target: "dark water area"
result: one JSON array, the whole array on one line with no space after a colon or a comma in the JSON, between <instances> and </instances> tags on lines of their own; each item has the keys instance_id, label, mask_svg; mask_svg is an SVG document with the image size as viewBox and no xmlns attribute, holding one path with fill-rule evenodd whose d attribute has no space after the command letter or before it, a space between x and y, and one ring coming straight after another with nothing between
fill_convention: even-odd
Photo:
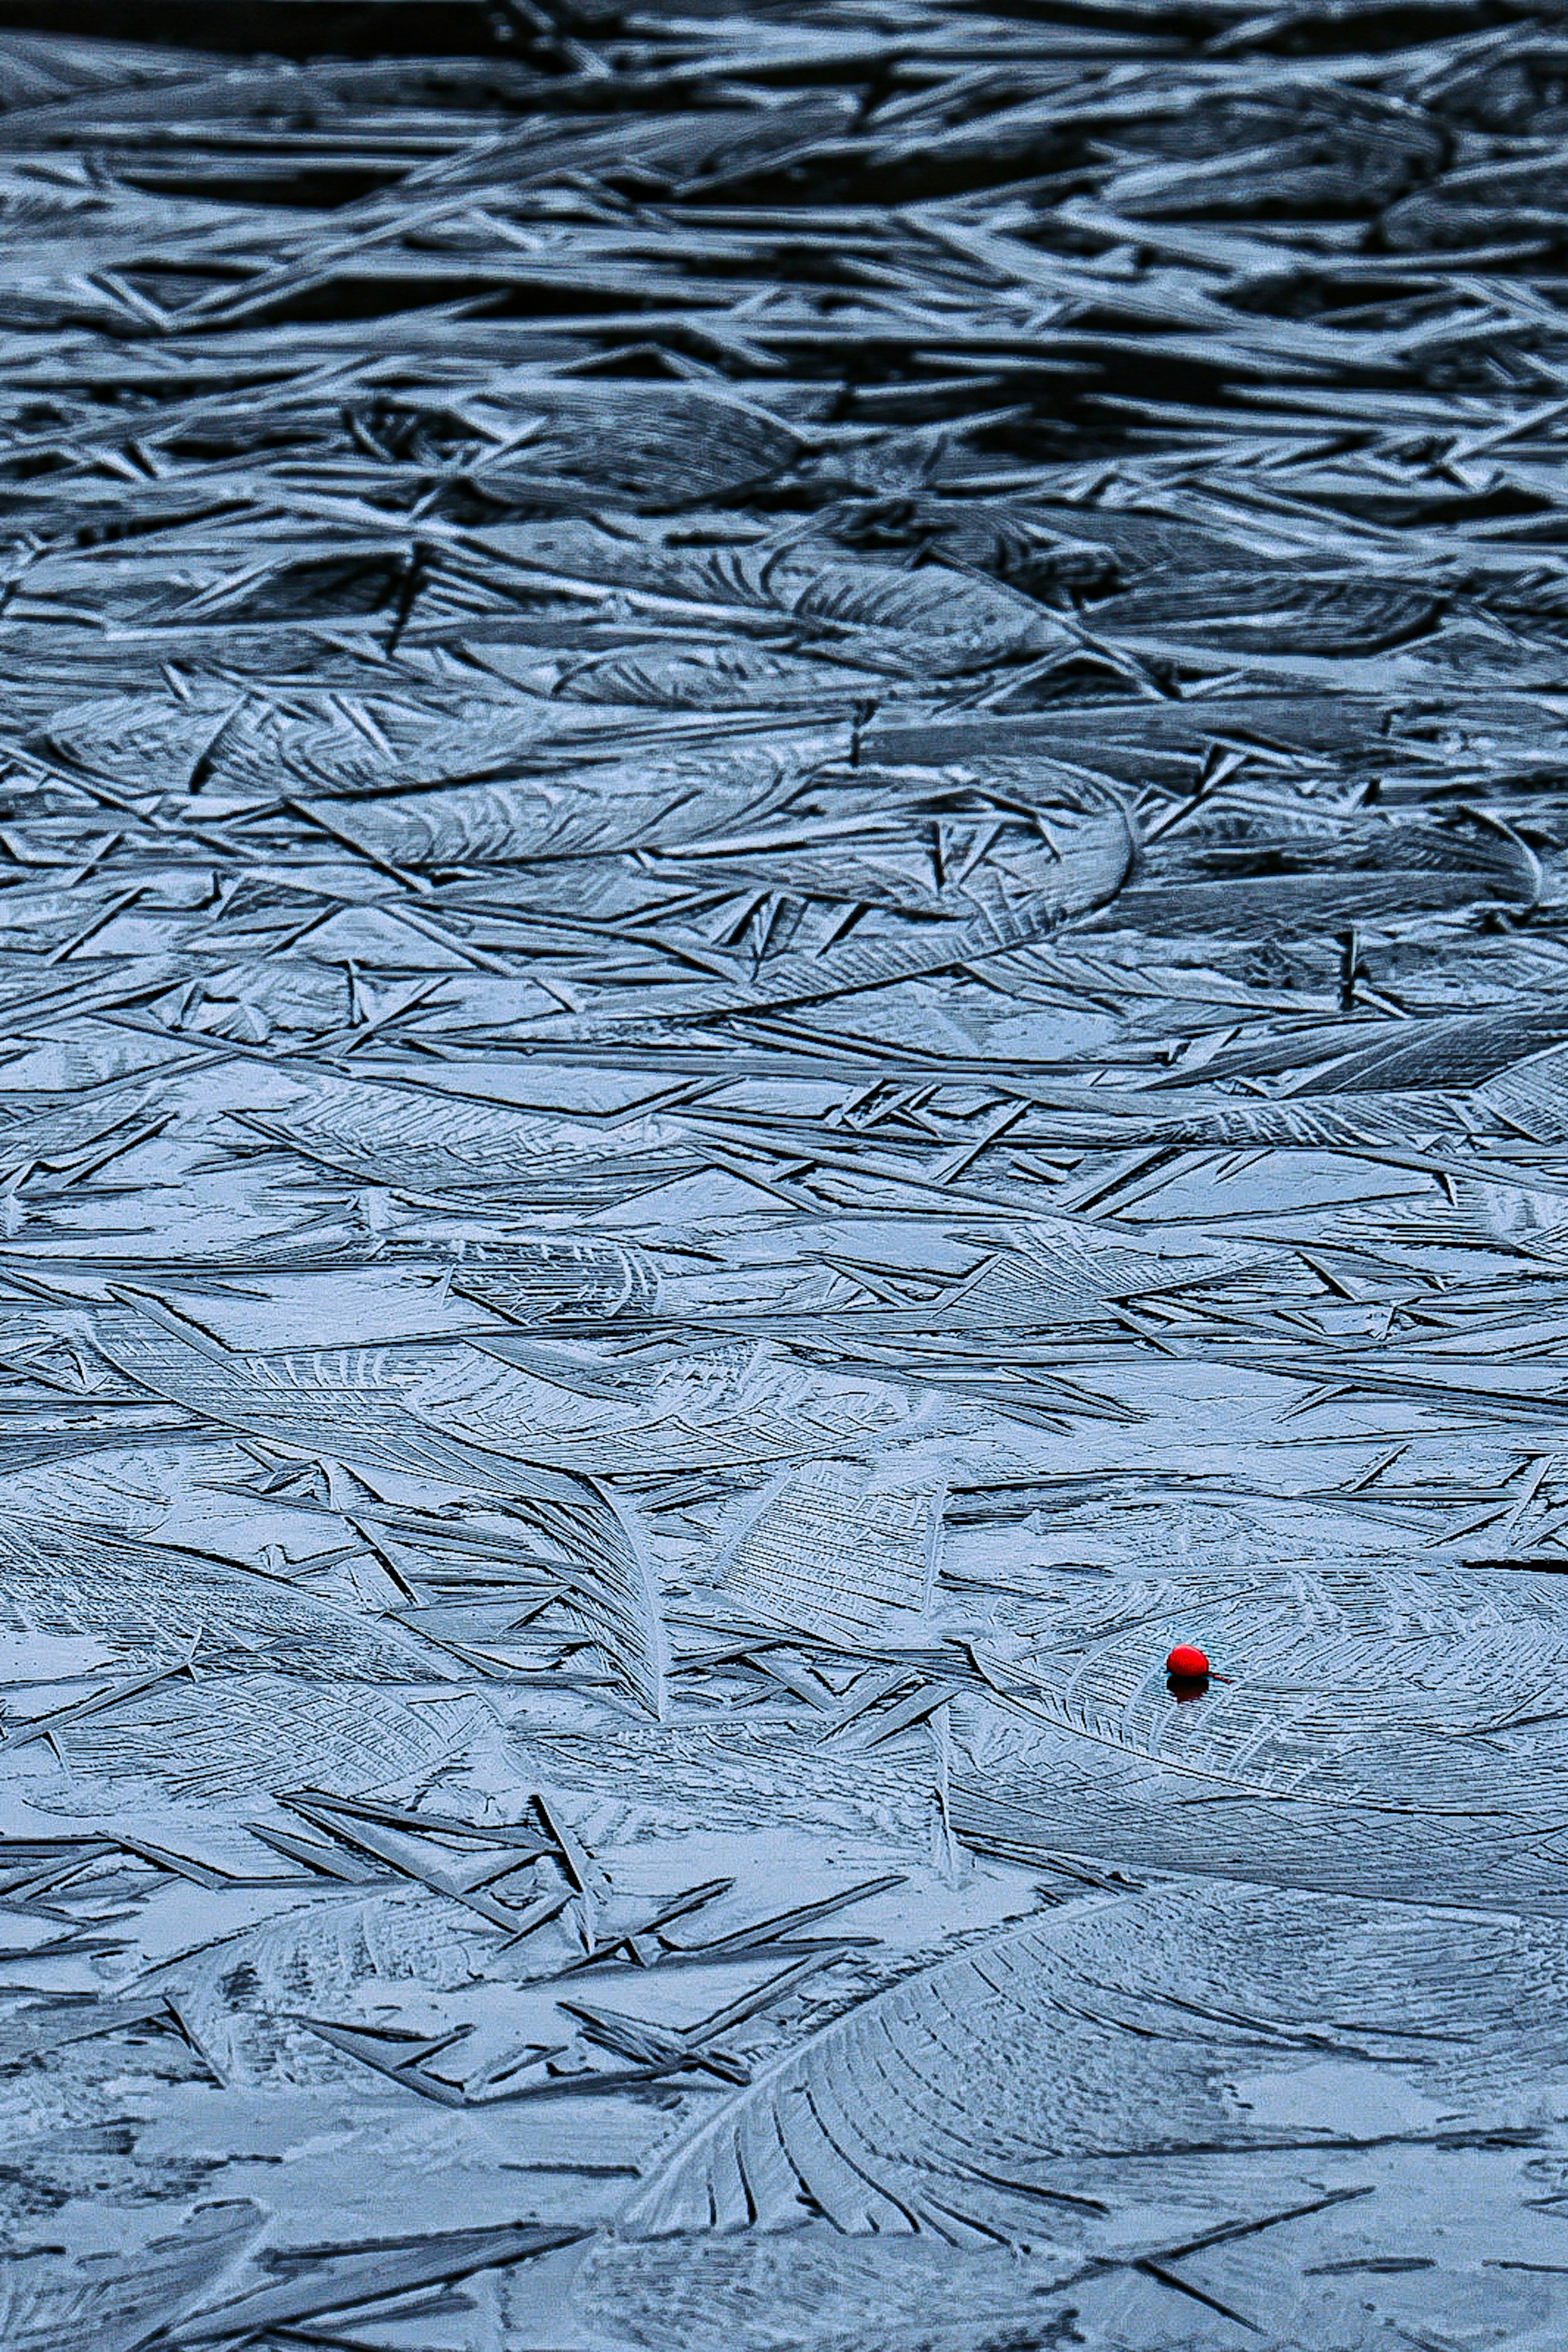
<instances>
[{"instance_id":1,"label":"dark water area","mask_svg":"<svg viewBox=\"0 0 1568 2352\"><path fill-rule=\"evenodd\" d=\"M1568 2326L1568 37L1546 7L1321 0L617 8L600 0L4 0L0 40L0 2334L4 2352L1560 2352Z\"/></svg>"}]
</instances>

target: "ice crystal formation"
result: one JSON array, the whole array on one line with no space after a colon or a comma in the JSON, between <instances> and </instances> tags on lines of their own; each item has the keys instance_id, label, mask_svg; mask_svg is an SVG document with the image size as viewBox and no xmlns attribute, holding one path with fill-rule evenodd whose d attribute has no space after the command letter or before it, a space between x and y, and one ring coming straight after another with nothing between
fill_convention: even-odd
<instances>
[{"instance_id":1,"label":"ice crystal formation","mask_svg":"<svg viewBox=\"0 0 1568 2352\"><path fill-rule=\"evenodd\" d=\"M0 2341L8 2352L1552 2352L1568 2326L1568 35L1516 0L808 0L647 11L599 0L0 0ZM1166 1683L1181 1642L1216 1670L1196 1696Z\"/></svg>"}]
</instances>

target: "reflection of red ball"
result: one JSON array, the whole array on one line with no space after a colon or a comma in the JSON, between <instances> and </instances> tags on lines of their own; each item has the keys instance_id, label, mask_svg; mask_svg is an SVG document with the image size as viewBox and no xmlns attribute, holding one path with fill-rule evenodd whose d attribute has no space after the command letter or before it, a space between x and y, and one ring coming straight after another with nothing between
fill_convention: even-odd
<instances>
[{"instance_id":1,"label":"reflection of red ball","mask_svg":"<svg viewBox=\"0 0 1568 2352\"><path fill-rule=\"evenodd\" d=\"M1193 1678L1205 1676L1211 1672L1208 1658L1201 1649L1190 1644L1179 1644L1171 1651L1166 1661L1167 1673L1177 1677Z\"/></svg>"}]
</instances>

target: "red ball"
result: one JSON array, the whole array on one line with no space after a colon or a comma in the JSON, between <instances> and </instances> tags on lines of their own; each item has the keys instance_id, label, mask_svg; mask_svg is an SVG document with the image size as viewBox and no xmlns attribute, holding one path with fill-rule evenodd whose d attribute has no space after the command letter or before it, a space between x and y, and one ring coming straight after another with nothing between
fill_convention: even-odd
<instances>
[{"instance_id":1,"label":"red ball","mask_svg":"<svg viewBox=\"0 0 1568 2352\"><path fill-rule=\"evenodd\" d=\"M1203 1650L1194 1645L1183 1643L1173 1648L1166 1660L1166 1671L1175 1677L1193 1679L1208 1675L1211 1670L1208 1658Z\"/></svg>"}]
</instances>

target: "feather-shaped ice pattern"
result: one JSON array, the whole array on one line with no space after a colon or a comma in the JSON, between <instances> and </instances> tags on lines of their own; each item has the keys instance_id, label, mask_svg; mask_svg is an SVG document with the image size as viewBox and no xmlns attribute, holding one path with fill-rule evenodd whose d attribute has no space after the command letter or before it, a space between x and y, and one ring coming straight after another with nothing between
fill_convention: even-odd
<instances>
[{"instance_id":1,"label":"feather-shaped ice pattern","mask_svg":"<svg viewBox=\"0 0 1568 2352\"><path fill-rule=\"evenodd\" d=\"M806 446L798 434L764 406L723 387L667 383L655 385L595 378L590 382L542 378L514 390L519 455L513 461L530 504L596 509L607 497L632 504L731 495L766 482L794 463Z\"/></svg>"},{"instance_id":2,"label":"feather-shaped ice pattern","mask_svg":"<svg viewBox=\"0 0 1568 2352\"><path fill-rule=\"evenodd\" d=\"M850 2234L928 2234L959 2246L1079 2244L1087 2252L1136 2253L1365 2178L1366 2142L1344 2123L1378 2076L1424 2091L1453 2125L1487 2117L1536 2074L1561 2074L1560 2007L1568 1959L1568 1926L1542 1919L1452 1915L1436 1935L1430 1916L1405 1906L1268 1888L1177 1885L1085 1903L985 1938L861 2001L777 2059L676 2144L622 2214L624 2240L742 2229L786 2230L816 2213ZM1272 2127L1235 2095L1237 2078L1294 2077L1299 2122Z\"/></svg>"},{"instance_id":3,"label":"feather-shaped ice pattern","mask_svg":"<svg viewBox=\"0 0 1568 2352\"><path fill-rule=\"evenodd\" d=\"M1439 606L1432 591L1399 581L1330 575L1315 578L1259 569L1231 574L1206 572L1194 578L1184 570L1145 577L1132 589L1094 606L1095 629L1112 637L1157 635L1231 650L1366 654L1401 643L1429 625Z\"/></svg>"},{"instance_id":4,"label":"feather-shaped ice pattern","mask_svg":"<svg viewBox=\"0 0 1568 2352\"><path fill-rule=\"evenodd\" d=\"M565 531L523 525L491 531L488 541L524 564L539 564L543 575L617 583L638 593L651 611L667 610L671 616L763 616L792 625L791 635L842 646L852 658L875 664L891 655L902 664L921 661L927 673L952 674L1031 653L1072 651L1078 643L1055 615L1016 590L940 562L919 569L848 559L840 546L800 540L775 549L736 541L707 546L665 544L569 527Z\"/></svg>"},{"instance_id":5,"label":"feather-shaped ice pattern","mask_svg":"<svg viewBox=\"0 0 1568 2352\"><path fill-rule=\"evenodd\" d=\"M828 1838L848 1834L895 1849L901 1858L927 1853L936 1811L931 1790L903 1763L880 1760L887 1752L824 1743L821 1729L761 1718L721 1718L714 1724L624 1725L581 1734L542 1731L518 1737L524 1767L543 1782L600 1801L634 1805L638 1813L660 1823L662 1834L685 1833L693 1821L747 1835L777 1818L817 1828ZM770 1629L758 1625L756 1639L766 1640Z\"/></svg>"},{"instance_id":6,"label":"feather-shaped ice pattern","mask_svg":"<svg viewBox=\"0 0 1568 2352\"><path fill-rule=\"evenodd\" d=\"M686 747L612 759L602 746L599 763L535 776L449 784L416 793L386 793L319 803L319 816L338 834L402 867L486 866L527 860L598 858L637 849L668 849L733 827L760 824L795 793L819 765L851 748L846 726L776 727L765 731L731 732Z\"/></svg>"},{"instance_id":7,"label":"feather-shaped ice pattern","mask_svg":"<svg viewBox=\"0 0 1568 2352\"><path fill-rule=\"evenodd\" d=\"M598 1323L657 1314L663 1286L659 1266L647 1251L613 1236L588 1232L581 1234L508 1234L504 1242L479 1242L465 1247L452 1272L451 1287L519 1325L531 1326L554 1321Z\"/></svg>"},{"instance_id":8,"label":"feather-shaped ice pattern","mask_svg":"<svg viewBox=\"0 0 1568 2352\"><path fill-rule=\"evenodd\" d=\"M1568 1748L1560 1703L1568 1661L1555 1578L1521 1572L1500 1582L1447 1568L1218 1573L1128 1589L1119 1583L1074 1611L1045 1610L1032 1639L975 1647L974 1656L999 1697L956 1706L952 1818L961 1835L982 1848L1016 1856L1073 1852L1136 1869L1173 1868L1260 1882L1568 1916L1559 1796ZM1167 1690L1164 1659L1176 1642L1196 1642L1230 1679L1181 1703Z\"/></svg>"},{"instance_id":9,"label":"feather-shaped ice pattern","mask_svg":"<svg viewBox=\"0 0 1568 2352\"><path fill-rule=\"evenodd\" d=\"M767 758L768 730L755 718L677 723L634 710L616 715L552 703L488 680L481 689L369 690L351 697L308 688L284 697L237 688L203 687L187 698L142 692L104 695L57 710L28 741L46 758L132 788L228 795L273 806L293 795L378 795L444 786L461 792L489 779L514 776L546 758L553 769L577 758L609 768L626 762L634 743L646 744L651 770L640 791L647 808L657 813L670 798L658 748L661 741L689 742L694 728L714 757L715 782L729 772L722 747L732 738L742 739L736 779L790 772L789 738L803 730L808 742L844 750L849 738L846 725L791 727L772 762ZM582 804L582 782L576 777L555 796L537 783L520 793L524 836L546 837ZM621 789L637 798L636 782L627 776Z\"/></svg>"},{"instance_id":10,"label":"feather-shaped ice pattern","mask_svg":"<svg viewBox=\"0 0 1568 2352\"><path fill-rule=\"evenodd\" d=\"M1166 1293L1240 1265L1241 1253L1178 1258L1131 1247L1088 1223L1076 1224L1066 1219L1039 1218L1014 1230L1008 1244L935 1304L939 1321L981 1331L1020 1328L1099 1318L1112 1302Z\"/></svg>"},{"instance_id":11,"label":"feather-shaped ice pattern","mask_svg":"<svg viewBox=\"0 0 1568 2352\"><path fill-rule=\"evenodd\" d=\"M725 1603L766 1623L792 1627L850 1646L918 1630L937 1570L942 1534L942 1484L931 1476L918 1481L891 1471L869 1474L849 1462L821 1462L805 1465L770 1484L718 1558Z\"/></svg>"},{"instance_id":12,"label":"feather-shaped ice pattern","mask_svg":"<svg viewBox=\"0 0 1568 2352\"><path fill-rule=\"evenodd\" d=\"M1385 1084L1381 1054L1346 1055L1343 1086L1336 1060L1327 1064L1319 1085L1304 1082L1274 1099L1226 1092L1222 1087L1195 1083L1184 1087L1048 1087L1053 1128L1062 1139L1121 1144L1186 1141L1216 1144L1392 1148L1475 1139L1515 1139L1521 1135L1548 1145L1568 1139L1568 1049L1555 1044L1494 1069L1478 1084L1450 1082L1447 1074L1466 1047L1445 1023L1434 1022L1431 1041L1401 1034L1388 1049ZM1484 1068L1489 1046L1478 1038L1475 1056ZM1521 1021L1524 1042L1532 1024Z\"/></svg>"},{"instance_id":13,"label":"feather-shaped ice pattern","mask_svg":"<svg viewBox=\"0 0 1568 2352\"><path fill-rule=\"evenodd\" d=\"M1062 2307L1051 2291L1084 2267L1076 2249L960 2248L925 2239L845 2236L825 2222L805 2222L784 2232L748 2231L595 2245L574 2280L574 2308L608 2343L665 2352L998 2352L1049 2343ZM519 2301L529 2294L528 2281L514 2289ZM1152 2340L1139 2352L1165 2352Z\"/></svg>"},{"instance_id":14,"label":"feather-shaped ice pattern","mask_svg":"<svg viewBox=\"0 0 1568 2352\"><path fill-rule=\"evenodd\" d=\"M574 1604L628 1690L657 1715L663 1710L664 1635L651 1565L639 1526L628 1507L585 1479L546 1466L554 1457L545 1441L531 1454L521 1423L451 1411L444 1423L426 1407L435 1362L437 1397L466 1381L480 1391L499 1375L492 1360L463 1348L398 1351L376 1349L303 1349L248 1357L184 1335L177 1319L120 1308L99 1318L98 1345L112 1363L153 1393L175 1399L205 1419L298 1452L505 1496L543 1520L561 1551Z\"/></svg>"},{"instance_id":15,"label":"feather-shaped ice pattern","mask_svg":"<svg viewBox=\"0 0 1568 2352\"><path fill-rule=\"evenodd\" d=\"M142 1389L179 1402L206 1421L309 1453L500 1492L510 1492L514 1482L496 1456L441 1435L405 1410L405 1398L446 1350L429 1350L423 1361L414 1351L375 1348L304 1349L249 1356L203 1339L174 1318L119 1307L98 1317L95 1343L108 1360Z\"/></svg>"},{"instance_id":16,"label":"feather-shaped ice pattern","mask_svg":"<svg viewBox=\"0 0 1568 2352\"><path fill-rule=\"evenodd\" d=\"M1355 919L1391 923L1436 910L1491 903L1523 910L1538 903L1543 890L1542 866L1528 845L1512 833L1407 824L1351 826L1330 835L1303 823L1221 828L1217 839L1177 835L1115 908L1115 923L1170 935L1308 937Z\"/></svg>"},{"instance_id":17,"label":"feather-shaped ice pattern","mask_svg":"<svg viewBox=\"0 0 1568 2352\"><path fill-rule=\"evenodd\" d=\"M919 1407L895 1384L818 1370L763 1342L711 1349L667 1364L629 1384L623 1396L585 1395L557 1381L472 1349L407 1393L407 1409L436 1431L532 1462L608 1475L863 1450L914 1432Z\"/></svg>"},{"instance_id":18,"label":"feather-shaped ice pattern","mask_svg":"<svg viewBox=\"0 0 1568 2352\"><path fill-rule=\"evenodd\" d=\"M23 1517L13 1511L0 1520L0 1623L11 1630L57 1638L90 1637L115 1652L130 1666L157 1668L193 1654L200 1668L246 1673L265 1669L312 1682L428 1683L448 1672L440 1654L391 1624L376 1621L323 1595L305 1591L280 1577L111 1530Z\"/></svg>"},{"instance_id":19,"label":"feather-shaped ice pattern","mask_svg":"<svg viewBox=\"0 0 1568 2352\"><path fill-rule=\"evenodd\" d=\"M238 2086L330 2081L370 2085L374 2080L296 2021L303 2016L339 2020L386 1986L417 1987L424 1994L451 1990L472 1981L501 1950L506 1937L462 1906L416 1888L366 1894L315 1894L301 1906L156 1968L142 1981L150 1991L173 1994L194 2038L226 2083Z\"/></svg>"},{"instance_id":20,"label":"feather-shaped ice pattern","mask_svg":"<svg viewBox=\"0 0 1568 2352\"><path fill-rule=\"evenodd\" d=\"M237 1113L247 1130L367 1184L429 1195L485 1192L534 1206L586 1208L616 1203L692 1172L703 1164L679 1124L659 1117L634 1116L611 1126L521 1113L506 1107L395 1087L321 1077L300 1100L278 1111Z\"/></svg>"},{"instance_id":21,"label":"feather-shaped ice pattern","mask_svg":"<svg viewBox=\"0 0 1568 2352\"><path fill-rule=\"evenodd\" d=\"M545 1016L525 1024L529 1034L552 1040L591 1039L651 1023L700 1021L736 1013L812 1003L986 960L1035 941L1068 919L1114 899L1131 868L1136 843L1130 821L1119 811L1062 821L1056 858L1033 875L1031 890L1012 903L1000 903L968 919L847 941L820 950L787 950L765 961L754 975L639 990L624 1009L607 999L576 1015Z\"/></svg>"},{"instance_id":22,"label":"feather-shaped ice pattern","mask_svg":"<svg viewBox=\"0 0 1568 2352\"><path fill-rule=\"evenodd\" d=\"M68 2262L58 2250L19 2253L0 2263L0 2339L11 2352L130 2352L162 2336L163 2328L202 2293L214 2287L256 2241L266 2218L261 2208L244 2200L205 2205L177 2231L124 2254L97 2253Z\"/></svg>"},{"instance_id":23,"label":"feather-shaped ice pattern","mask_svg":"<svg viewBox=\"0 0 1568 2352\"><path fill-rule=\"evenodd\" d=\"M1102 2265L1070 2245L959 2247L926 2237L846 2236L819 2220L783 2231L743 2231L595 2244L578 2261L572 2302L599 2342L643 2352L1042 2352L1077 2344L1101 2352L1235 2352L1264 2343L1276 2352L1384 2352L1391 2339L1438 2344L1457 2315L1521 2331L1500 2339L1522 2352L1553 2352L1568 2304L1560 2277L1524 2266L1510 2275L1448 2243L1420 2182L1434 2156L1417 2141L1383 2159L1364 2158L1360 2183L1268 2200L1279 2179L1255 2159L1254 2203L1237 2180L1234 2218L1218 2225L1215 2251L1171 2243L1144 2263ZM1486 2168L1485 2203L1469 2174L1473 2246L1499 2242L1530 2159L1500 2135ZM543 2282L513 2273L501 2286L502 2307L527 2343ZM1437 2158L1462 2165L1478 2136L1458 2127Z\"/></svg>"},{"instance_id":24,"label":"feather-shaped ice pattern","mask_svg":"<svg viewBox=\"0 0 1568 2352\"><path fill-rule=\"evenodd\" d=\"M409 1701L379 1676L374 1696L359 1685L342 1689L279 1675L235 1673L197 1682L161 1685L58 1734L70 1773L47 1787L29 1785L29 1802L49 1811L90 1818L152 1795L158 1804L216 1813L257 1807L266 1794L298 1780L300 1758L308 1755L315 1782L327 1788L370 1791L436 1770L491 1719L481 1699L462 1690Z\"/></svg>"}]
</instances>

